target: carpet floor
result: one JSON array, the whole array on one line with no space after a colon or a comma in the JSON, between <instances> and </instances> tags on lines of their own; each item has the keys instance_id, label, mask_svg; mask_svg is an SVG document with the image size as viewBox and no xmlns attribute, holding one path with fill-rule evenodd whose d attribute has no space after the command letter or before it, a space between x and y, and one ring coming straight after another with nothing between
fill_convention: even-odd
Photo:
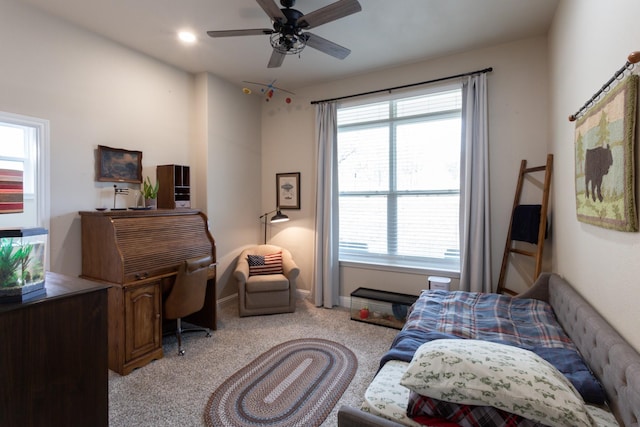
<instances>
[{"instance_id":1,"label":"carpet floor","mask_svg":"<svg viewBox=\"0 0 640 427\"><path fill-rule=\"evenodd\" d=\"M123 377L109 370L109 427L143 426L148 427L179 426L204 426L204 410L210 396L227 378L261 354L279 343L300 338L319 338L331 340L346 345L358 358L358 369L349 386L322 425L328 427L337 425L337 410L342 405L359 406L366 388L377 370L380 357L386 352L398 331L393 329L350 320L349 311L343 308L326 309L313 306L309 301L300 299L297 304L295 313L239 318L235 301L222 307L218 314L218 330L208 339L202 333L187 334L183 340L186 356L177 356L177 343L175 337L165 337L163 341L164 357Z\"/></svg>"}]
</instances>

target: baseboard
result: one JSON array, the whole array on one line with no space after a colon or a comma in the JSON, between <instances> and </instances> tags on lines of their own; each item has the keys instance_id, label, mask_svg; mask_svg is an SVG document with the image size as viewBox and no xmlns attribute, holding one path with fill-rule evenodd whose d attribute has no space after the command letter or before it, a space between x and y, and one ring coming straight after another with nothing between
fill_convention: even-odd
<instances>
[{"instance_id":1,"label":"baseboard","mask_svg":"<svg viewBox=\"0 0 640 427\"><path fill-rule=\"evenodd\" d=\"M300 299L309 299L311 294L311 292L307 290L302 290L298 289L296 290L297 298Z\"/></svg>"},{"instance_id":2,"label":"baseboard","mask_svg":"<svg viewBox=\"0 0 640 427\"><path fill-rule=\"evenodd\" d=\"M351 305L350 296L340 296L339 301L340 307L349 308L350 308Z\"/></svg>"},{"instance_id":3,"label":"baseboard","mask_svg":"<svg viewBox=\"0 0 640 427\"><path fill-rule=\"evenodd\" d=\"M224 307L233 303L238 300L238 294L236 293L231 295L230 295L217 300L217 307L220 308Z\"/></svg>"},{"instance_id":4,"label":"baseboard","mask_svg":"<svg viewBox=\"0 0 640 427\"><path fill-rule=\"evenodd\" d=\"M236 304L238 297L238 293L231 294L216 301L218 309L231 304ZM311 293L307 290L303 290L297 289L296 292L296 297L299 299L306 299L310 298Z\"/></svg>"}]
</instances>

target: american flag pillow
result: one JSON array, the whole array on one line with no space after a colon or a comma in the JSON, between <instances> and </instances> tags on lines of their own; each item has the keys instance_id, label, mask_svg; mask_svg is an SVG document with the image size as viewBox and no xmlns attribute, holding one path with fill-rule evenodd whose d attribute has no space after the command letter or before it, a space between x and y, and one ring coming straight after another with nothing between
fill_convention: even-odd
<instances>
[{"instance_id":1,"label":"american flag pillow","mask_svg":"<svg viewBox=\"0 0 640 427\"><path fill-rule=\"evenodd\" d=\"M250 276L255 275L278 274L283 273L282 262L282 252L280 252L269 254L263 256L259 255L248 255L249 273Z\"/></svg>"}]
</instances>

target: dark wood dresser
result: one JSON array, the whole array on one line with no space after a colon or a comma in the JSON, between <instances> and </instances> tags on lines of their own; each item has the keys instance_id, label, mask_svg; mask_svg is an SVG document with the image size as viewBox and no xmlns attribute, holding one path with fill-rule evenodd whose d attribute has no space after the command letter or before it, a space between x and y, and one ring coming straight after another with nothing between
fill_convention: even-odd
<instances>
[{"instance_id":1,"label":"dark wood dresser","mask_svg":"<svg viewBox=\"0 0 640 427\"><path fill-rule=\"evenodd\" d=\"M81 212L82 256L82 277L110 284L108 303L108 357L110 369L124 375L162 356L162 294L173 285L179 264L187 258L211 255L214 263L210 268L205 304L201 311L184 319L188 322L216 330L216 269L215 265L216 255L215 242L208 229L207 215L197 210L185 209L159 209L146 211L130 211Z\"/></svg>"},{"instance_id":2,"label":"dark wood dresser","mask_svg":"<svg viewBox=\"0 0 640 427\"><path fill-rule=\"evenodd\" d=\"M85 426L108 427L107 314L107 286L78 278L47 272L45 279L46 295L21 303L0 303L0 378L2 382L0 389L0 426Z\"/></svg>"}]
</instances>

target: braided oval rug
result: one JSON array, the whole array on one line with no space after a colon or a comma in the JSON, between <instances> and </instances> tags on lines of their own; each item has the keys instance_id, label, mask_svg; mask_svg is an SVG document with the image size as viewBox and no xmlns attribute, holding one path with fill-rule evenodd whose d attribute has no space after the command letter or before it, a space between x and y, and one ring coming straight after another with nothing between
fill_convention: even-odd
<instances>
[{"instance_id":1,"label":"braided oval rug","mask_svg":"<svg viewBox=\"0 0 640 427\"><path fill-rule=\"evenodd\" d=\"M228 426L233 427L263 426L280 427L302 426L307 427L318 427L331 411L352 380L357 368L357 359L351 350L338 343L322 339L298 339L279 344L261 355L222 383L209 399L204 416L206 425L210 427Z\"/></svg>"}]
</instances>

